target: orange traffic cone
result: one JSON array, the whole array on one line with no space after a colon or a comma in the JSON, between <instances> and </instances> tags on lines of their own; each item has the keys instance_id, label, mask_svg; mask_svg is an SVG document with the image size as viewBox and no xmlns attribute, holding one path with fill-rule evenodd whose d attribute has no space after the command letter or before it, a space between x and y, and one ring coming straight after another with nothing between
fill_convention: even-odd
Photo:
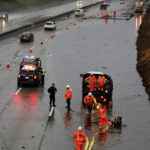
<instances>
[{"instance_id":1,"label":"orange traffic cone","mask_svg":"<svg viewBox=\"0 0 150 150\"><path fill-rule=\"evenodd\" d=\"M68 24L66 28L68 31Z\"/></svg>"},{"instance_id":2,"label":"orange traffic cone","mask_svg":"<svg viewBox=\"0 0 150 150\"><path fill-rule=\"evenodd\" d=\"M6 66L8 68L10 68L10 63L8 62Z\"/></svg>"},{"instance_id":3,"label":"orange traffic cone","mask_svg":"<svg viewBox=\"0 0 150 150\"><path fill-rule=\"evenodd\" d=\"M30 48L29 52L32 53L32 49Z\"/></svg>"},{"instance_id":4,"label":"orange traffic cone","mask_svg":"<svg viewBox=\"0 0 150 150\"><path fill-rule=\"evenodd\" d=\"M53 32L51 35L51 38L54 38Z\"/></svg>"}]
</instances>

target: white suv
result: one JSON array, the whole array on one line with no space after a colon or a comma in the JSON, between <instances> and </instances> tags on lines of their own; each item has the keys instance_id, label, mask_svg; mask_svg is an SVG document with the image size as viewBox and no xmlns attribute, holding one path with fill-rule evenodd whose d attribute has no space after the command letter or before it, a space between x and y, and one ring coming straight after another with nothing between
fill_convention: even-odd
<instances>
[{"instance_id":1,"label":"white suv","mask_svg":"<svg viewBox=\"0 0 150 150\"><path fill-rule=\"evenodd\" d=\"M47 21L44 26L44 30L56 30L56 23L52 21Z\"/></svg>"},{"instance_id":2,"label":"white suv","mask_svg":"<svg viewBox=\"0 0 150 150\"><path fill-rule=\"evenodd\" d=\"M81 16L85 15L84 10L80 8L79 9L75 9L75 16Z\"/></svg>"}]
</instances>

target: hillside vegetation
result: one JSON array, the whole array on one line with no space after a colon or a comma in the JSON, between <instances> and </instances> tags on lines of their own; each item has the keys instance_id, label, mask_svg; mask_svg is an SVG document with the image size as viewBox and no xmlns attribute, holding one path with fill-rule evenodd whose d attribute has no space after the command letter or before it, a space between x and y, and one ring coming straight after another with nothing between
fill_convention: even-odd
<instances>
[{"instance_id":1,"label":"hillside vegetation","mask_svg":"<svg viewBox=\"0 0 150 150\"><path fill-rule=\"evenodd\" d=\"M138 53L137 60L137 69L139 73L142 78L143 82L143 84L146 88L146 90L149 96L149 100L150 98L150 6L147 10L146 15L144 17L138 33L139 34L137 40L137 49Z\"/></svg>"}]
</instances>

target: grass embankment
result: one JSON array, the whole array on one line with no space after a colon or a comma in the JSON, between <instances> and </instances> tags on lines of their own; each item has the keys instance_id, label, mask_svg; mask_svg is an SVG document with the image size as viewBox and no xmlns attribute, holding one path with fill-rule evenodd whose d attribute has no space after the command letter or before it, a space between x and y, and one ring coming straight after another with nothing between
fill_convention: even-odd
<instances>
[{"instance_id":1,"label":"grass embankment","mask_svg":"<svg viewBox=\"0 0 150 150\"><path fill-rule=\"evenodd\" d=\"M138 32L137 45L137 49L138 53L137 58L137 69L139 73L142 78L143 82L143 86L144 85L149 96L149 100L150 98L150 6L147 10L147 11L144 17L141 25Z\"/></svg>"}]
</instances>

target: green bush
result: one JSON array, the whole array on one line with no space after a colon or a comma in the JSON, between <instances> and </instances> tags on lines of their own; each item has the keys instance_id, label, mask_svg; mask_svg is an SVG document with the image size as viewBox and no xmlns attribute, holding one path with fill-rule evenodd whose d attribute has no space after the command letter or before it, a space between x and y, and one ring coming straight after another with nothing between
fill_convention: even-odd
<instances>
[{"instance_id":1,"label":"green bush","mask_svg":"<svg viewBox=\"0 0 150 150\"><path fill-rule=\"evenodd\" d=\"M7 9L12 8L12 4L10 2L0 1L0 8Z\"/></svg>"}]
</instances>

